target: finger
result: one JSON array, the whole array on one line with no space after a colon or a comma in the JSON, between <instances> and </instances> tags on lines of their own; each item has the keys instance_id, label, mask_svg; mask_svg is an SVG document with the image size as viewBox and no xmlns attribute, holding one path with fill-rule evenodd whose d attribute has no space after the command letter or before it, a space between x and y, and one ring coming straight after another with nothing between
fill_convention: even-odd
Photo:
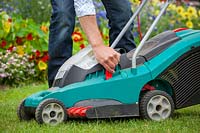
<instances>
[{"instance_id":1,"label":"finger","mask_svg":"<svg viewBox=\"0 0 200 133\"><path fill-rule=\"evenodd\" d=\"M112 56L112 60L115 64L116 65L119 63L121 54L120 54L117 52L115 52Z\"/></svg>"},{"instance_id":2,"label":"finger","mask_svg":"<svg viewBox=\"0 0 200 133\"><path fill-rule=\"evenodd\" d=\"M107 64L110 68L114 70L116 65L112 60L109 60Z\"/></svg>"},{"instance_id":3,"label":"finger","mask_svg":"<svg viewBox=\"0 0 200 133\"><path fill-rule=\"evenodd\" d=\"M111 67L113 67L112 64L115 64L114 65L114 68L118 63L118 61L114 54L112 55L110 55L108 59L107 59L105 63L107 64ZM111 64L112 65L109 65L110 62Z\"/></svg>"},{"instance_id":4,"label":"finger","mask_svg":"<svg viewBox=\"0 0 200 133\"><path fill-rule=\"evenodd\" d=\"M107 59L105 59L98 62L108 71L112 73L114 72L114 69L113 68L109 68L111 67L107 64L109 64L109 60Z\"/></svg>"},{"instance_id":5,"label":"finger","mask_svg":"<svg viewBox=\"0 0 200 133\"><path fill-rule=\"evenodd\" d=\"M115 65L111 59L106 59L108 60L104 60L103 64L106 64L109 68L114 70L116 65Z\"/></svg>"},{"instance_id":6,"label":"finger","mask_svg":"<svg viewBox=\"0 0 200 133\"><path fill-rule=\"evenodd\" d=\"M105 69L111 73L114 73L115 72L114 69L110 68L109 65L105 64L102 64Z\"/></svg>"},{"instance_id":7,"label":"finger","mask_svg":"<svg viewBox=\"0 0 200 133\"><path fill-rule=\"evenodd\" d=\"M117 53L117 57L118 63L120 60L120 58L121 54L119 53Z\"/></svg>"}]
</instances>

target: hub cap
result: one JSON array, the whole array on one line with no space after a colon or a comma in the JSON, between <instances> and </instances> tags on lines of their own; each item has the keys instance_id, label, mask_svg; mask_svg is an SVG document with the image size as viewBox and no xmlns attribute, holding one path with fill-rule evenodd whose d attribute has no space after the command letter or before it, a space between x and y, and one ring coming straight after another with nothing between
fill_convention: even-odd
<instances>
[{"instance_id":1,"label":"hub cap","mask_svg":"<svg viewBox=\"0 0 200 133\"><path fill-rule=\"evenodd\" d=\"M42 118L44 122L45 123L55 125L62 122L64 119L64 111L62 107L63 106L58 105L60 104L55 103L51 103L47 105L46 105L43 110L42 114Z\"/></svg>"},{"instance_id":2,"label":"hub cap","mask_svg":"<svg viewBox=\"0 0 200 133\"><path fill-rule=\"evenodd\" d=\"M171 105L168 99L165 97L161 95L157 95L157 96L152 97L149 101L147 105L147 113L149 117L153 120L154 120L158 121L163 120L169 117L171 113Z\"/></svg>"}]
</instances>

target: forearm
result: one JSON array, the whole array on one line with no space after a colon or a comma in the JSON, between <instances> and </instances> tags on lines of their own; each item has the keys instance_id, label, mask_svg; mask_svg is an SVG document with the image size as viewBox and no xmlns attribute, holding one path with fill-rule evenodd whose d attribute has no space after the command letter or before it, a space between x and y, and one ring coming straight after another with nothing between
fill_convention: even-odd
<instances>
[{"instance_id":1,"label":"forearm","mask_svg":"<svg viewBox=\"0 0 200 133\"><path fill-rule=\"evenodd\" d=\"M103 65L105 69L112 73L113 73L116 65L118 64L119 60L120 54L118 53L113 49L104 45L103 40L98 27L97 24L96 20L96 16L94 15L86 15L88 16L79 17L79 19L81 26L85 33L88 39L88 40L92 47L93 51L94 54L98 62Z\"/></svg>"},{"instance_id":2,"label":"forearm","mask_svg":"<svg viewBox=\"0 0 200 133\"><path fill-rule=\"evenodd\" d=\"M103 45L103 41L98 27L97 24L96 20L96 16L94 15L89 15L87 16L79 17L79 21L83 30L85 33L87 37L89 42L92 46L93 48L100 45Z\"/></svg>"}]
</instances>

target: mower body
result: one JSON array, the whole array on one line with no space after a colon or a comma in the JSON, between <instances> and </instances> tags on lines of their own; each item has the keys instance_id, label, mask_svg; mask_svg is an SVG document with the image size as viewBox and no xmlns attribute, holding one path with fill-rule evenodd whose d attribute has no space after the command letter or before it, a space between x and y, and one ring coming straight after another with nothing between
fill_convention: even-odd
<instances>
[{"instance_id":1,"label":"mower body","mask_svg":"<svg viewBox=\"0 0 200 133\"><path fill-rule=\"evenodd\" d=\"M82 107L88 107L85 113L84 117L89 118L102 118L121 117L140 116L141 111L140 108L140 103L143 93L155 90L163 91L169 95L173 100L174 108L178 109L198 104L200 103L200 31L188 29L176 32L172 31L166 31L148 40L139 54L137 60L137 68L131 68L131 58L135 50L122 54L120 62L111 78L106 79L105 71L101 65L97 63L91 53L86 50L80 54L75 58L86 62L87 66L77 63L82 61L72 62L66 62L59 71L54 82L54 85L51 89L36 93L26 98L24 102L24 106L26 111L34 112L41 102L47 99L56 99L64 104L64 106L69 117L76 117L81 115L75 115L69 111ZM82 55L84 59L81 59L80 55ZM73 56L71 60L75 61Z\"/></svg>"}]
</instances>

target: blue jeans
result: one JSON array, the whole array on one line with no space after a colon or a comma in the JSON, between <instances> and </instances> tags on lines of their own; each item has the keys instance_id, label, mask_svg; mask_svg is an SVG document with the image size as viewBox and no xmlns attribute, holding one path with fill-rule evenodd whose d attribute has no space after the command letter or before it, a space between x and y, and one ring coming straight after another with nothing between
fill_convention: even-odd
<instances>
[{"instance_id":1,"label":"blue jeans","mask_svg":"<svg viewBox=\"0 0 200 133\"><path fill-rule=\"evenodd\" d=\"M50 26L49 43L49 53L50 59L48 65L48 77L49 87L51 87L56 74L61 65L69 58L72 56L72 44L73 42L71 36L73 32L75 24L75 19L74 0L51 0L51 2L53 10L51 18ZM109 20L110 31L109 34L110 40L110 44L111 44L125 25L132 15L131 6L129 1L127 0L102 0L103 3L105 7L107 13L107 17ZM117 48L123 48L128 51L129 51L135 47L132 30L133 26L134 25L132 25L125 34L116 47Z\"/></svg>"}]
</instances>

